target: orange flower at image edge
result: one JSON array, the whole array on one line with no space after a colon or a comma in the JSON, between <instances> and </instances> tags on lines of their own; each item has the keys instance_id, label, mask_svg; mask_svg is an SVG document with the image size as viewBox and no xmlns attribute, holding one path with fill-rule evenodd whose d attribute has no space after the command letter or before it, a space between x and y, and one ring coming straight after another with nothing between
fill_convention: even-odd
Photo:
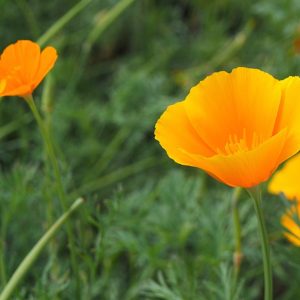
<instances>
[{"instance_id":1,"label":"orange flower at image edge","mask_svg":"<svg viewBox=\"0 0 300 300\"><path fill-rule=\"evenodd\" d=\"M286 212L281 218L281 222L282 226L287 230L284 233L285 237L292 243L296 246L300 247L300 204L298 201L296 205L297 206L292 206L290 210L286 211Z\"/></svg>"},{"instance_id":2,"label":"orange flower at image edge","mask_svg":"<svg viewBox=\"0 0 300 300\"><path fill-rule=\"evenodd\" d=\"M281 170L277 171L268 186L269 193L278 194L283 193L287 198L287 199L295 201L291 206L284 214L281 219L281 223L286 230L285 235L288 239L291 242L295 245L300 247L300 194L300 179L299 175L300 165L300 154L298 154L290 159Z\"/></svg>"},{"instance_id":3,"label":"orange flower at image edge","mask_svg":"<svg viewBox=\"0 0 300 300\"><path fill-rule=\"evenodd\" d=\"M20 40L4 49L4 50L0 58L0 96L19 96L23 97L29 95L31 95L34 90L52 68L57 58L57 51L52 47L47 47L41 52L39 45L29 40Z\"/></svg>"},{"instance_id":4,"label":"orange flower at image edge","mask_svg":"<svg viewBox=\"0 0 300 300\"><path fill-rule=\"evenodd\" d=\"M223 71L212 74L192 88L185 100L169 106L157 122L155 130L155 137L166 151L169 157L179 164L196 167L202 169L218 180L232 187L238 186L248 188L253 187L267 180L280 164L300 150L300 77L290 77L281 81L276 79L267 73L256 69L240 67L229 73Z\"/></svg>"}]
</instances>

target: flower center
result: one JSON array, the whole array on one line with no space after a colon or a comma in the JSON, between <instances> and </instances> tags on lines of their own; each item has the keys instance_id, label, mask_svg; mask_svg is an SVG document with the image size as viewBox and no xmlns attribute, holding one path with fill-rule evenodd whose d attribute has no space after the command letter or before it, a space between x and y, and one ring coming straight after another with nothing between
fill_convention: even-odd
<instances>
[{"instance_id":1,"label":"flower center","mask_svg":"<svg viewBox=\"0 0 300 300\"><path fill-rule=\"evenodd\" d=\"M223 149L218 148L217 151L218 154L226 155L232 155L237 153L249 151L255 148L259 145L264 141L264 138L260 135L255 132L251 134L247 134L245 129L244 127L242 135L234 134L230 134L228 138L228 142L224 145Z\"/></svg>"}]
</instances>

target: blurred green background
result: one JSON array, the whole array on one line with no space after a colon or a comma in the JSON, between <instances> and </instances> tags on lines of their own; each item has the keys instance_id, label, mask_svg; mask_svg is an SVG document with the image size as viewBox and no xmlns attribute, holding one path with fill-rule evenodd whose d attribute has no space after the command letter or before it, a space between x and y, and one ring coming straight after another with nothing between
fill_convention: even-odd
<instances>
[{"instance_id":1,"label":"blurred green background","mask_svg":"<svg viewBox=\"0 0 300 300\"><path fill-rule=\"evenodd\" d=\"M296 0L243 0L82 0L79 13L45 41L43 46L52 45L58 49L59 59L51 74L35 92L36 103L43 113L53 134L66 189L70 203L80 195L88 201L69 222L76 237L76 255L79 272L79 286L71 269L66 233L63 229L48 246L24 280L13 299L83 299L124 300L135 299L198 300L263 299L263 269L254 209L246 193L242 194L239 205L242 227L242 249L244 256L237 282L233 271L234 231L232 219L232 189L214 181L199 170L177 165L170 160L153 137L155 122L168 105L184 98L192 86L215 70L230 70L237 66L256 67L269 72L280 79L290 75L300 75L300 2ZM22 259L53 221L62 213L51 172L45 163L45 155L40 134L26 103L18 98L3 98L0 107L0 288L3 286ZM0 0L0 45L1 49L19 39L39 40L47 30L76 5L78 1L68 0L41 1L37 0ZM300 251L283 239L279 219L284 210L284 200L265 194L264 206L271 243L273 259L275 299L300 299Z\"/></svg>"}]
</instances>

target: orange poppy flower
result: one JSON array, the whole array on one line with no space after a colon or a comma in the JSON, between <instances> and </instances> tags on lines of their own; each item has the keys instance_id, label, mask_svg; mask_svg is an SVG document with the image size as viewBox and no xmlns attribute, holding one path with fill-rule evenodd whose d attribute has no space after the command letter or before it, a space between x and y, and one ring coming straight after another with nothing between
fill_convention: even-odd
<instances>
[{"instance_id":1,"label":"orange poppy flower","mask_svg":"<svg viewBox=\"0 0 300 300\"><path fill-rule=\"evenodd\" d=\"M300 150L300 77L290 77L282 81L277 80L267 73L256 69L240 67L229 73L223 71L212 74L192 88L185 100L169 106L157 122L155 130L155 137L166 151L169 157L179 164L196 167L204 170L218 180L230 186L237 186L249 188L267 180L280 164Z\"/></svg>"},{"instance_id":2,"label":"orange poppy flower","mask_svg":"<svg viewBox=\"0 0 300 300\"><path fill-rule=\"evenodd\" d=\"M286 229L285 235L289 241L296 245L296 246L300 246L300 224L298 220L300 217L300 180L299 176L300 164L300 155L299 153L287 162L281 170L277 171L271 180L268 186L268 190L270 193L277 194L283 193L287 199L295 201L295 204L291 206L291 208L285 212L281 219L281 223Z\"/></svg>"},{"instance_id":3,"label":"orange poppy flower","mask_svg":"<svg viewBox=\"0 0 300 300\"><path fill-rule=\"evenodd\" d=\"M281 218L281 222L282 226L287 230L284 233L285 237L292 243L297 246L300 247L300 213L300 202L297 202L295 206L293 206L288 210L286 212Z\"/></svg>"},{"instance_id":4,"label":"orange poppy flower","mask_svg":"<svg viewBox=\"0 0 300 300\"><path fill-rule=\"evenodd\" d=\"M36 88L46 75L52 68L57 58L57 51L52 47L47 47L41 52L39 45L29 40L20 40L4 49L4 50L0 58L0 96L19 96L23 97L32 94L33 90Z\"/></svg>"},{"instance_id":5,"label":"orange poppy flower","mask_svg":"<svg viewBox=\"0 0 300 300\"><path fill-rule=\"evenodd\" d=\"M283 168L275 173L268 186L268 191L273 194L278 194L283 193L288 199L300 201L300 179L299 175L300 167L300 154L298 154L293 157L285 164Z\"/></svg>"}]
</instances>

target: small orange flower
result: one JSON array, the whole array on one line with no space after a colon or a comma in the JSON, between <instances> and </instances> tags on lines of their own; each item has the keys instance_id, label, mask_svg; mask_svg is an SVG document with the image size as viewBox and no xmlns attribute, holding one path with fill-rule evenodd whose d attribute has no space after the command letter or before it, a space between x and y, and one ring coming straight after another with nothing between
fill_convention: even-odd
<instances>
[{"instance_id":1,"label":"small orange flower","mask_svg":"<svg viewBox=\"0 0 300 300\"><path fill-rule=\"evenodd\" d=\"M204 170L218 180L230 186L237 186L249 188L267 180L280 164L300 150L300 77L290 77L282 81L277 80L267 73L256 69L240 67L229 73L223 71L214 73L192 88L185 100L172 105L168 107L156 124L155 137L166 151L169 157L180 164L199 168Z\"/></svg>"},{"instance_id":2,"label":"small orange flower","mask_svg":"<svg viewBox=\"0 0 300 300\"><path fill-rule=\"evenodd\" d=\"M47 47L41 52L39 45L29 40L20 40L4 49L4 50L0 58L0 96L19 96L23 97L32 94L33 90L36 88L46 75L52 68L57 58L57 51L52 47Z\"/></svg>"},{"instance_id":3,"label":"small orange flower","mask_svg":"<svg viewBox=\"0 0 300 300\"><path fill-rule=\"evenodd\" d=\"M300 154L298 154L293 157L285 164L283 168L275 173L268 186L268 191L273 194L278 194L283 193L287 199L300 201L300 176L299 178L300 170Z\"/></svg>"},{"instance_id":4,"label":"small orange flower","mask_svg":"<svg viewBox=\"0 0 300 300\"><path fill-rule=\"evenodd\" d=\"M285 237L292 243L297 246L300 247L300 213L300 203L298 200L296 204L296 205L291 207L291 209L287 210L285 214L281 217L281 223L286 230L284 233Z\"/></svg>"},{"instance_id":5,"label":"small orange flower","mask_svg":"<svg viewBox=\"0 0 300 300\"><path fill-rule=\"evenodd\" d=\"M295 201L292 205L290 209L288 209L282 217L281 220L282 225L288 230L284 233L288 240L297 246L300 246L300 220L300 179L299 175L300 165L300 155L299 153L287 162L281 170L277 171L271 180L268 186L269 193L278 194L283 193L287 199Z\"/></svg>"}]
</instances>

